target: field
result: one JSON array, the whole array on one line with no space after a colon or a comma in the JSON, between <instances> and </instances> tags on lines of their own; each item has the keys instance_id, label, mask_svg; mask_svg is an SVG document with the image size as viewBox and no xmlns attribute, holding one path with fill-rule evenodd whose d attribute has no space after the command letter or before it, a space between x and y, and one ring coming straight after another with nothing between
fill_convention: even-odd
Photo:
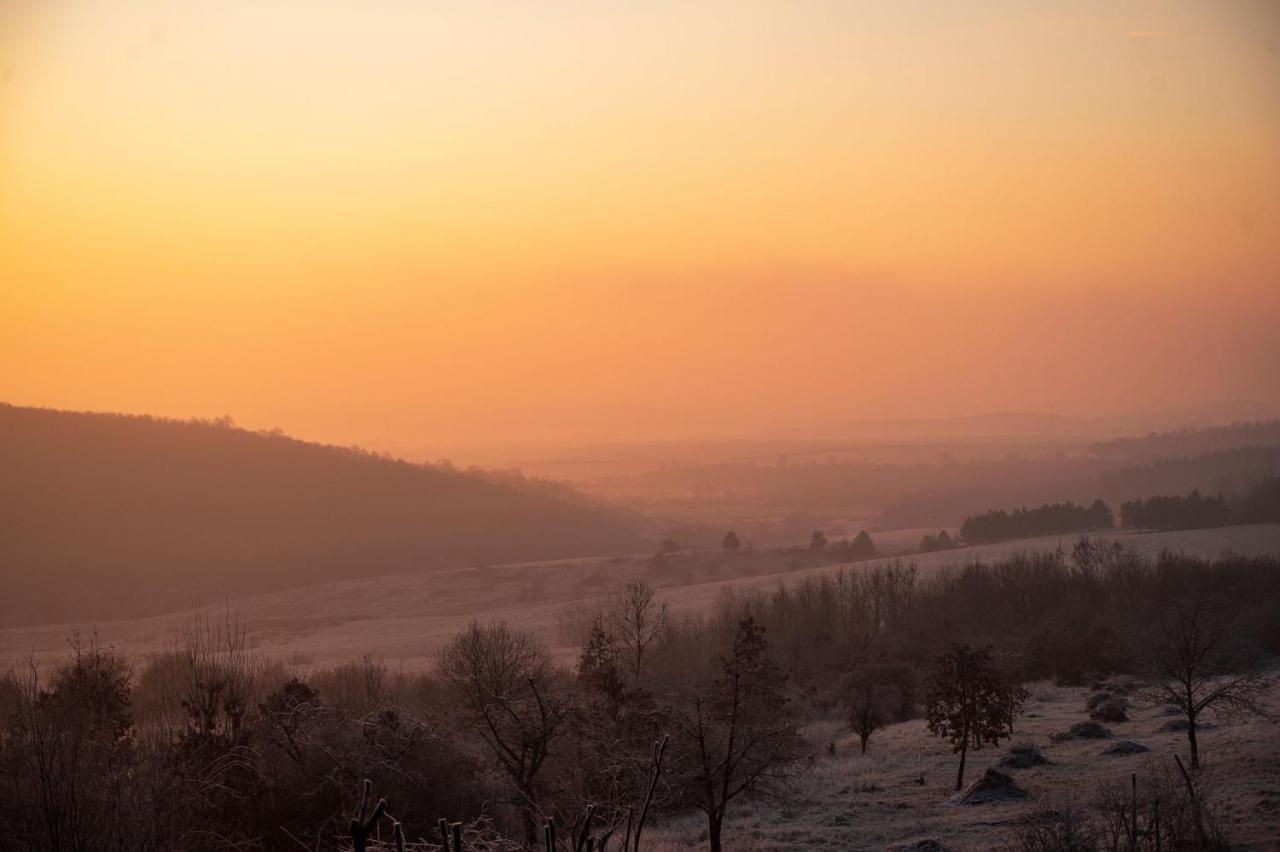
<instances>
[{"instance_id":1,"label":"field","mask_svg":"<svg viewBox=\"0 0 1280 852\"><path fill-rule=\"evenodd\" d=\"M1142 795L1149 772L1173 771L1172 754L1187 752L1186 734L1159 730L1170 719L1156 709L1139 710L1125 723L1107 723L1112 739L1053 742L1051 736L1087 719L1086 689L1034 684L1025 715L1019 720L1012 743L1034 743L1053 764L1006 772L1030 795L1022 801L966 806L953 801L957 758L942 741L928 737L923 720L904 722L876 733L866 756L858 754L856 737L841 734L836 724L813 726L807 732L820 756L784 804L757 800L730 811L725 847L742 852L866 849L959 850L994 849L1010 842L1022 824L1043 808L1088 810L1103 786L1114 785L1127 792L1131 773L1138 775ZM1280 849L1280 690L1270 691L1271 720L1252 719L1202 733L1204 785L1212 794L1228 837L1241 849ZM705 824L693 815L663 827L651 838L660 852L705 848ZM966 785L1005 754L1006 744L969 753ZM1133 740L1151 751L1129 756L1102 755L1105 748L1120 740ZM826 755L826 742L837 743L836 755Z\"/></svg>"},{"instance_id":2,"label":"field","mask_svg":"<svg viewBox=\"0 0 1280 852\"><path fill-rule=\"evenodd\" d=\"M655 578L645 564L648 555L493 566L325 584L291 591L213 602L212 607L225 604L243 617L258 650L301 672L370 656L397 670L420 671L431 667L437 649L472 619L503 619L540 636L565 660L574 653L561 628L566 612L608 594L635 576L647 577L676 612L698 612L728 590L769 587L788 580L839 570L839 565L820 563L803 551L720 552L702 551L678 554L673 560L674 573ZM83 625L51 625L0 630L0 670L25 667L32 656L41 667L64 658L73 631L96 632L100 642L139 661L175 645L192 609L151 618ZM1280 525L1257 525L1168 533L1110 533L1106 537L1153 556L1163 548L1209 558L1228 551L1246 555L1280 553ZM1064 536L1011 542L929 554L903 555L926 571L979 559L990 560L1033 549L1071 548L1076 538ZM876 534L883 551L903 550L918 541L921 530Z\"/></svg>"}]
</instances>

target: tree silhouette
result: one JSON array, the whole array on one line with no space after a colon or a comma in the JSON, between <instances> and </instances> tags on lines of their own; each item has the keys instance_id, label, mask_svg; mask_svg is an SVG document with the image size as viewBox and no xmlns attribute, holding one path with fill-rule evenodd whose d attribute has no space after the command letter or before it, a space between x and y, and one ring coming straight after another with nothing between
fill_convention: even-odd
<instances>
[{"instance_id":1,"label":"tree silhouette","mask_svg":"<svg viewBox=\"0 0 1280 852\"><path fill-rule=\"evenodd\" d=\"M877 553L876 547L870 535L865 530L861 530L853 540L851 546L851 555L855 558L869 558L874 557Z\"/></svg>"},{"instance_id":2,"label":"tree silhouette","mask_svg":"<svg viewBox=\"0 0 1280 852\"><path fill-rule=\"evenodd\" d=\"M615 712L622 699L625 685L619 665L622 655L617 639L605 630L601 620L597 619L583 648L579 659L578 672L580 680L589 688L602 694L608 701L611 712Z\"/></svg>"},{"instance_id":3,"label":"tree silhouette","mask_svg":"<svg viewBox=\"0 0 1280 852\"><path fill-rule=\"evenodd\" d=\"M635 578L613 597L611 624L625 653L625 663L632 677L640 678L647 653L667 629L670 620L668 604L657 600L655 588L643 580Z\"/></svg>"},{"instance_id":4,"label":"tree silhouette","mask_svg":"<svg viewBox=\"0 0 1280 852\"><path fill-rule=\"evenodd\" d=\"M462 705L473 726L489 748L498 767L508 776L521 807L525 838L531 844L536 841L540 794L540 773L557 740L564 735L569 714L567 703L554 691L555 664L542 646L531 636L499 622L484 626L474 621L442 650L438 665L440 677Z\"/></svg>"},{"instance_id":5,"label":"tree silhouette","mask_svg":"<svg viewBox=\"0 0 1280 852\"><path fill-rule=\"evenodd\" d=\"M865 754L871 737L875 731L892 722L904 717L911 709L905 705L912 703L913 681L911 669L900 666L878 665L863 665L855 669L849 680L849 726L859 737L861 753Z\"/></svg>"},{"instance_id":6,"label":"tree silhouette","mask_svg":"<svg viewBox=\"0 0 1280 852\"><path fill-rule=\"evenodd\" d=\"M1207 713L1226 717L1251 714L1266 715L1258 700L1271 684L1258 671L1244 649L1243 636L1237 631L1235 615L1201 599L1167 603L1156 614L1146 640L1144 672L1149 684L1140 695L1151 704L1171 706L1177 709L1186 721L1192 770L1200 765L1197 733L1203 716Z\"/></svg>"},{"instance_id":7,"label":"tree silhouette","mask_svg":"<svg viewBox=\"0 0 1280 852\"><path fill-rule=\"evenodd\" d=\"M951 740L954 751L961 755L955 790L962 788L968 748L971 742L979 748L984 741L994 744L1011 733L1013 720L1027 698L1026 691L1010 681L994 662L992 646L974 649L967 645L953 645L949 651L936 658L930 675L927 708L928 727L931 733Z\"/></svg>"},{"instance_id":8,"label":"tree silhouette","mask_svg":"<svg viewBox=\"0 0 1280 852\"><path fill-rule=\"evenodd\" d=\"M678 769L692 802L708 816L709 852L721 852L722 829L728 804L744 792L767 790L795 774L804 755L804 745L789 711L785 675L771 657L763 629L749 617L738 625L728 656L721 659L721 673L696 688L673 708L672 717L676 731Z\"/></svg>"},{"instance_id":9,"label":"tree silhouette","mask_svg":"<svg viewBox=\"0 0 1280 852\"><path fill-rule=\"evenodd\" d=\"M729 552L735 552L739 550L741 546L741 541L735 532L731 530L726 533L722 541L722 545L723 549Z\"/></svg>"}]
</instances>

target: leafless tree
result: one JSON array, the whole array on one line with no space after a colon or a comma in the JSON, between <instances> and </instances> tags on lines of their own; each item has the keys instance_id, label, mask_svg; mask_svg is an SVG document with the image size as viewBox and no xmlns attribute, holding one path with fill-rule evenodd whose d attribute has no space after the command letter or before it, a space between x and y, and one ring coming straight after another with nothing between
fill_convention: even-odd
<instances>
[{"instance_id":1,"label":"leafless tree","mask_svg":"<svg viewBox=\"0 0 1280 852\"><path fill-rule=\"evenodd\" d=\"M214 612L197 614L184 625L180 651L183 664L180 700L188 715L187 721L192 735L221 737L233 742L238 742L261 663L249 647L245 622L226 606Z\"/></svg>"},{"instance_id":2,"label":"leafless tree","mask_svg":"<svg viewBox=\"0 0 1280 852\"><path fill-rule=\"evenodd\" d=\"M444 648L439 659L439 674L467 711L473 725L488 746L501 770L509 777L520 806L527 842L536 843L539 810L539 774L559 737L563 736L570 708L554 688L555 670L548 653L534 638L497 621L484 627L475 621Z\"/></svg>"},{"instance_id":3,"label":"leafless tree","mask_svg":"<svg viewBox=\"0 0 1280 852\"><path fill-rule=\"evenodd\" d=\"M638 678L642 672L646 656L668 628L670 618L667 603L657 601L655 589L642 579L634 579L615 595L612 605L611 620L614 633L622 645L627 666L632 677Z\"/></svg>"},{"instance_id":4,"label":"leafless tree","mask_svg":"<svg viewBox=\"0 0 1280 852\"><path fill-rule=\"evenodd\" d=\"M1271 683L1258 671L1236 624L1236 616L1215 603L1197 598L1169 602L1157 609L1144 641L1144 675L1148 684L1138 695L1149 703L1175 707L1186 721L1191 769L1199 769L1198 732L1202 718L1207 713L1224 718L1251 714L1266 715L1259 700Z\"/></svg>"},{"instance_id":5,"label":"leafless tree","mask_svg":"<svg viewBox=\"0 0 1280 852\"><path fill-rule=\"evenodd\" d=\"M803 742L787 712L786 677L770 657L763 629L749 617L740 623L728 656L721 659L721 672L676 701L671 713L679 753L675 764L688 798L708 816L709 852L721 852L724 817L730 802L747 791L769 792L799 772L804 754Z\"/></svg>"}]
</instances>

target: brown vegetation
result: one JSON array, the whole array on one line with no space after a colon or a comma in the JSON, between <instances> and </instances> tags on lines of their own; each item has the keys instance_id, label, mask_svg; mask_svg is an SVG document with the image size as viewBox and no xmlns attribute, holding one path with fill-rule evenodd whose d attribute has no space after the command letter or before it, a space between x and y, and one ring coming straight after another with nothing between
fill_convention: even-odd
<instances>
[{"instance_id":1,"label":"brown vegetation","mask_svg":"<svg viewBox=\"0 0 1280 852\"><path fill-rule=\"evenodd\" d=\"M351 835L352 814L374 849L378 821L356 795L370 779L411 846L422 844L444 818L477 843L543 845L551 828L561 849L601 842L632 851L660 848L691 811L699 813L706 846L738 849L738 823L771 806L791 808L813 793L806 775L846 765L835 735L805 736L804 727L852 722L858 737L879 729L878 744L859 761L901 760L899 728L912 726L917 756L936 747L920 745L923 721L896 722L923 712L963 755L1011 737L1088 726L1083 692L1070 701L1073 712L1027 726L1016 713L1024 701L1039 717L1047 707L1017 684L1032 678L1078 680L1086 667L1096 695L1137 694L1138 680L1110 675L1142 668L1141 613L1156 613L1170 601L1215 598L1238 612L1233 634L1274 655L1267 629L1280 603L1276 561L1235 557L1203 562L1167 555L1156 560L1084 543L1071 554L1047 553L921 575L910 566L888 563L727 595L703 613L672 613L643 582L604 598L572 670L558 663L537 638L509 624L475 622L454 637L429 674L407 675L372 659L301 677L260 659L241 623L230 612L188 626L178 649L137 670L110 651L86 645L49 677L9 675L0 691L7 717L0 743L0 818L26 846L95 849L329 848ZM1116 764L1143 758L1103 754L1097 741L1068 738L1047 746L1053 763L1029 759L1012 784L1038 797L1054 788L1045 775L1084 758ZM941 803L956 769L939 762L903 764L893 785L915 785ZM1203 756L1183 785L1196 791L1206 837L1214 831ZM968 799L1008 808L1013 787L991 774ZM873 801L888 780L839 781L849 802ZM915 704L911 673L932 672L923 709ZM1156 732L1163 719L1142 718L1141 741L1186 736ZM1204 684L1228 684L1241 673L1220 665ZM970 649L951 647L957 636L969 639Z\"/></svg>"}]
</instances>

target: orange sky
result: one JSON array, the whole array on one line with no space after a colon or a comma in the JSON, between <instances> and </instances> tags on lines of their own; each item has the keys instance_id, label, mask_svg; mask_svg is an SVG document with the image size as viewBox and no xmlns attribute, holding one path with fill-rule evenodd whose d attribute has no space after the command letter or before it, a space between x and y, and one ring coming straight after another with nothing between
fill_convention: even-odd
<instances>
[{"instance_id":1,"label":"orange sky","mask_svg":"<svg viewBox=\"0 0 1280 852\"><path fill-rule=\"evenodd\" d=\"M855 418L1007 410L1112 413L1239 397L1280 404L1280 6L1272 0L788 2L612 3L12 0L0 6L0 401L71 408L217 417L322 440L392 446L475 439L675 437L823 428Z\"/></svg>"}]
</instances>

